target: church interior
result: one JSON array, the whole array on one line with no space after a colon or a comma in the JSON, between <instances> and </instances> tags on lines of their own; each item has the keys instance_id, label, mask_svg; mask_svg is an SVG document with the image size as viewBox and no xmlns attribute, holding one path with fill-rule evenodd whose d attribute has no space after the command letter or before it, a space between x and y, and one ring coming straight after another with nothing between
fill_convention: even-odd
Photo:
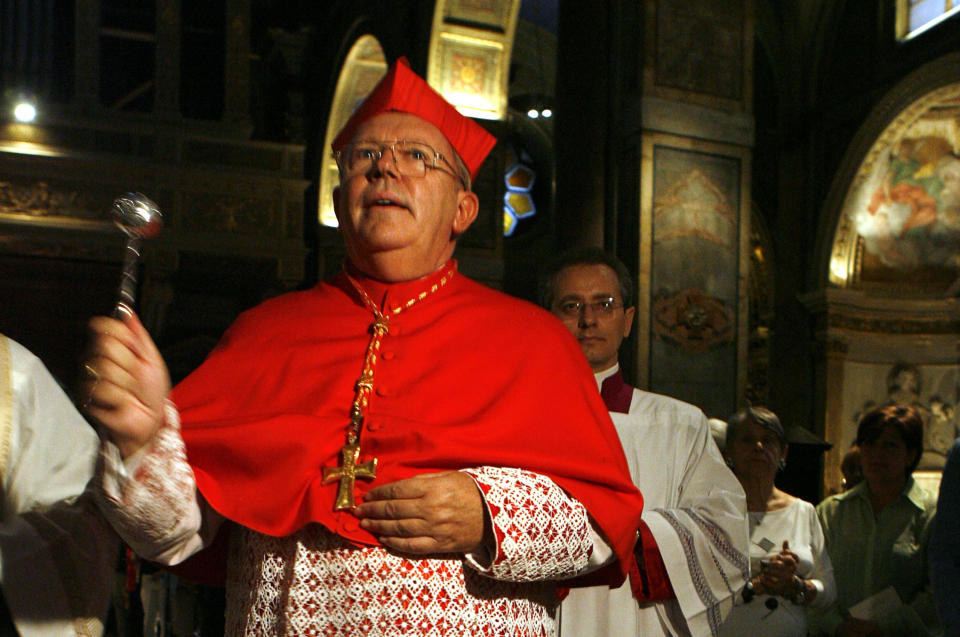
<instances>
[{"instance_id":1,"label":"church interior","mask_svg":"<svg viewBox=\"0 0 960 637\"><path fill-rule=\"evenodd\" d=\"M141 192L157 203L163 215L163 231L142 243L136 303L177 380L197 366L240 312L277 293L310 286L341 268L343 253L330 198L338 178L329 143L358 102L401 55L443 95L500 139L473 186L481 201L480 217L458 246L457 259L467 276L535 302L538 267L554 253L576 245L611 249L627 264L637 283L637 323L621 360L634 385L693 403L720 420L747 404L765 404L781 417L792 443L782 488L814 502L840 488L840 458L853 440L858 413L889 400L920 406L927 421L921 478L934 486L960 424L960 21L950 2L811 0L613 0L601 3L548 0L207 0L1 0L0 5L0 288L0 331L35 351L67 388L77 385L89 316L110 312L116 300L127 236L112 222L111 203L125 192Z\"/></svg>"}]
</instances>

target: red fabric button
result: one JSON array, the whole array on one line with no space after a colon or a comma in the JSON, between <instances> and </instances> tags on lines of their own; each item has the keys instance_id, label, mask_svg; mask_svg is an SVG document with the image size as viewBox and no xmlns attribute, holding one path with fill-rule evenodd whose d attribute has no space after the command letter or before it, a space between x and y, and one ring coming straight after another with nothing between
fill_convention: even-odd
<instances>
[{"instance_id":1,"label":"red fabric button","mask_svg":"<svg viewBox=\"0 0 960 637\"><path fill-rule=\"evenodd\" d=\"M390 390L384 387L377 387L375 391L377 395L383 397L390 396L391 394Z\"/></svg>"},{"instance_id":2,"label":"red fabric button","mask_svg":"<svg viewBox=\"0 0 960 637\"><path fill-rule=\"evenodd\" d=\"M396 355L395 352L391 351L386 351L382 353L382 358L386 360L390 360L394 359Z\"/></svg>"},{"instance_id":3,"label":"red fabric button","mask_svg":"<svg viewBox=\"0 0 960 637\"><path fill-rule=\"evenodd\" d=\"M372 422L365 425L366 429L371 432L379 430L382 426L377 422Z\"/></svg>"}]
</instances>

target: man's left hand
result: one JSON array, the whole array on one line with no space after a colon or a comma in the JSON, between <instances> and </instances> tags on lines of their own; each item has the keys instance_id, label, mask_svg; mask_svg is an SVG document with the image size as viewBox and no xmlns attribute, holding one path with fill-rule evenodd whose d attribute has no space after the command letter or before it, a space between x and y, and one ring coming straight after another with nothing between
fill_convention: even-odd
<instances>
[{"instance_id":1,"label":"man's left hand","mask_svg":"<svg viewBox=\"0 0 960 637\"><path fill-rule=\"evenodd\" d=\"M385 547L409 554L460 553L477 552L483 546L485 526L485 508L478 487L470 476L461 472L453 471L440 473L426 474L376 487L366 494L364 501L354 511L362 527L376 536Z\"/></svg>"}]
</instances>

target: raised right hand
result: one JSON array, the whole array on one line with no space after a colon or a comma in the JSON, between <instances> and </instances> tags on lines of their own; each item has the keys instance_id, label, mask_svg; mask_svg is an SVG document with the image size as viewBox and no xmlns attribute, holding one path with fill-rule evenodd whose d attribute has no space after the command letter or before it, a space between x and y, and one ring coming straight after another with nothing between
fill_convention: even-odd
<instances>
[{"instance_id":1,"label":"raised right hand","mask_svg":"<svg viewBox=\"0 0 960 637\"><path fill-rule=\"evenodd\" d=\"M169 375L166 365L149 334L136 315L130 314L123 321L106 317L94 317L89 324L91 334L90 353L84 366L86 374L82 390L87 398L83 406L88 415L103 426L119 449L121 456L125 458L150 442L163 421L164 401L171 387Z\"/></svg>"}]
</instances>

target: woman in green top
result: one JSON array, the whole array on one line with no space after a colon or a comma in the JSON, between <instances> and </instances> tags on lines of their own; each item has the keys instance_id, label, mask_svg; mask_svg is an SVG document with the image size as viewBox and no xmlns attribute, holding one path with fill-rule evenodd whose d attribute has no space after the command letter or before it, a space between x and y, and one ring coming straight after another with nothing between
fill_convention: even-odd
<instances>
[{"instance_id":1,"label":"woman in green top","mask_svg":"<svg viewBox=\"0 0 960 637\"><path fill-rule=\"evenodd\" d=\"M913 408L890 405L871 410L859 421L856 441L861 450L863 481L852 489L824 500L817 508L834 571L837 589L837 602L822 613L816 623L828 635L863 637L885 636L889 637L937 635L939 628L928 580L927 549L931 521L935 511L935 497L916 484L911 475L918 463L922 449L923 425L919 414Z\"/></svg>"}]
</instances>

